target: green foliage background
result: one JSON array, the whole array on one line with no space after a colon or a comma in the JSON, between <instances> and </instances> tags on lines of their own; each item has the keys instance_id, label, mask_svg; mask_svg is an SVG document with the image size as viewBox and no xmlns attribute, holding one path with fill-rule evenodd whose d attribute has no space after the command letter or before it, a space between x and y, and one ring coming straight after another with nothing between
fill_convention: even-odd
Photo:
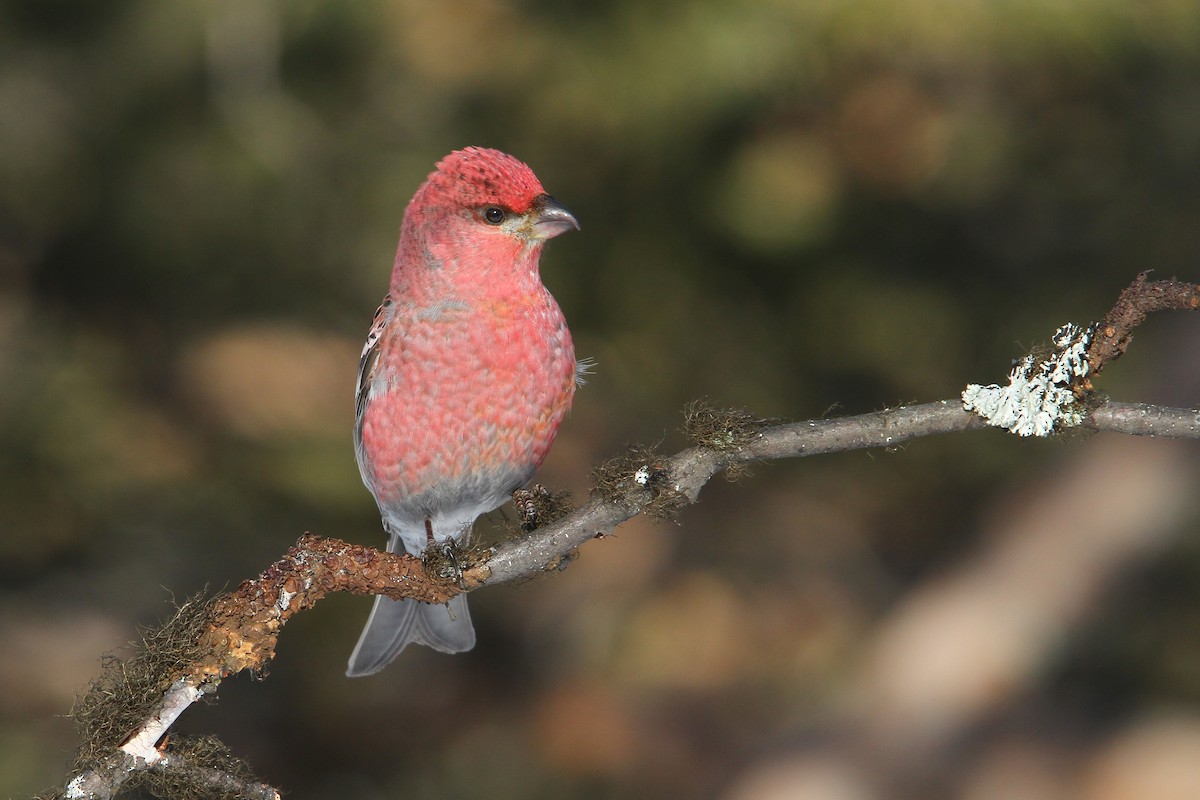
<instances>
[{"instance_id":1,"label":"green foliage background","mask_svg":"<svg viewBox=\"0 0 1200 800\"><path fill-rule=\"evenodd\" d=\"M956 396L967 381L990 382L1064 321L1097 318L1139 270L1200 278L1200 6L1185 2L896 0L632 2L108 0L0 3L0 642L0 792L25 794L59 778L75 741L65 713L106 652L168 612L167 598L252 576L305 531L382 544L376 513L352 463L351 396L359 344L386 284L399 219L409 196L440 156L467 143L498 147L524 158L584 225L548 248L542 273L569 316L579 352L599 361L539 480L585 495L589 468L631 440L681 446L679 409L696 396L770 416L804 418ZM884 453L763 467L736 486L714 485L677 526L637 522L557 577L473 597L479 648L457 659L412 652L378 678L350 683L341 674L369 601L337 597L289 625L269 681L227 683L218 704L187 715L184 731L215 733L293 797L716 797L750 764L838 706L838 687L878 618L908 590L972 550L979 513L996 489L1049 472L1070 449L976 433ZM1193 530L1132 583L1051 669L1073 690L1046 713L1091 736L1151 698L1186 704L1200 699L1195 628L1200 541ZM1200 403L1195 320L1155 320L1103 384L1118 399Z\"/></svg>"}]
</instances>

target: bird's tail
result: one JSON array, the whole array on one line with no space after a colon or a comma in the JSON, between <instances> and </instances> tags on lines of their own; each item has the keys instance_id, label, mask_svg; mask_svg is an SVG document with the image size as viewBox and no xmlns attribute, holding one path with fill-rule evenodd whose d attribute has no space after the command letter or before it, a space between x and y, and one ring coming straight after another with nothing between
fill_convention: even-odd
<instances>
[{"instance_id":1,"label":"bird's tail","mask_svg":"<svg viewBox=\"0 0 1200 800\"><path fill-rule=\"evenodd\" d=\"M370 616L348 663L347 677L358 677L372 674L384 668L410 643L421 644L446 653L454 653L469 650L475 645L475 633L470 619L465 595L457 595L447 603L435 605L407 599L397 601L383 596L377 596Z\"/></svg>"},{"instance_id":2,"label":"bird's tail","mask_svg":"<svg viewBox=\"0 0 1200 800\"><path fill-rule=\"evenodd\" d=\"M384 669L410 643L421 644L446 653L464 652L473 648L476 638L469 614L466 596L459 594L444 604L429 604L410 599L393 600L384 596L376 596L374 606L348 663L347 677L357 677L369 675ZM400 536L392 535L388 551L404 553L406 549Z\"/></svg>"}]
</instances>

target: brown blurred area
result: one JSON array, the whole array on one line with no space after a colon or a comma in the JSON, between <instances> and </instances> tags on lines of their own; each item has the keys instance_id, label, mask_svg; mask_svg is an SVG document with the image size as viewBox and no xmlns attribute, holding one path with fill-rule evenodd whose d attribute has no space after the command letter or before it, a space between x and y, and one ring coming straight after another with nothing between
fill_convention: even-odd
<instances>
[{"instance_id":1,"label":"brown blurred area","mask_svg":"<svg viewBox=\"0 0 1200 800\"><path fill-rule=\"evenodd\" d=\"M305 531L383 545L377 514L355 470L350 434L357 351L386 283L403 206L438 157L472 143L521 156L584 226L547 249L542 272L569 317L580 354L599 361L538 480L586 496L590 467L634 441L682 447L680 408L693 397L797 420L955 396L967 382L993 382L1063 322L1096 319L1139 270L1200 280L1200 5L1178 2L630 2L111 0L9 0L0 4L0 704L0 793L23 796L61 779L76 742L66 711L109 653L170 612L170 599L253 576ZM1046 443L979 432L914 442L903 449L761 465L734 484L718 479L673 524L634 519L558 575L474 595L478 647L458 657L414 649L378 676L350 682L341 674L370 602L338 596L289 623L267 681L237 677L179 722L181 733L216 733L291 798L571 798L1181 800L1200 796L1200 545L1195 444L1101 436ZM1099 384L1118 400L1200 404L1200 320L1154 318Z\"/></svg>"}]
</instances>

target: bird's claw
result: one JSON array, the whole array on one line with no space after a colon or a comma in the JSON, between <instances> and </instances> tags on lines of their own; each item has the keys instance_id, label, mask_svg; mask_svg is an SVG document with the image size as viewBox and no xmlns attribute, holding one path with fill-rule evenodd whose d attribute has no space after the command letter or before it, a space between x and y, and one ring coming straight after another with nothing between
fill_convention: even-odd
<instances>
[{"instance_id":1,"label":"bird's claw","mask_svg":"<svg viewBox=\"0 0 1200 800\"><path fill-rule=\"evenodd\" d=\"M454 584L464 589L463 572L458 556L459 548L453 540L448 540L439 544L427 547L422 559L424 563L426 574L439 583Z\"/></svg>"},{"instance_id":2,"label":"bird's claw","mask_svg":"<svg viewBox=\"0 0 1200 800\"><path fill-rule=\"evenodd\" d=\"M457 557L457 546L451 539L443 543L442 548L443 556L445 557L447 566L444 570L449 573L446 577L447 580L457 583L460 588L465 588L463 580L463 573Z\"/></svg>"}]
</instances>

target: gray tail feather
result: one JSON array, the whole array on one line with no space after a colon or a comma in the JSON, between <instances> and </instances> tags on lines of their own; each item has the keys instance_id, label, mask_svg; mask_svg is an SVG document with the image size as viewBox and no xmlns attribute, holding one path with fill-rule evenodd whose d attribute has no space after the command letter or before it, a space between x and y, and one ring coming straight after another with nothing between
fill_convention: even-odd
<instances>
[{"instance_id":1,"label":"gray tail feather","mask_svg":"<svg viewBox=\"0 0 1200 800\"><path fill-rule=\"evenodd\" d=\"M384 668L410 643L421 644L442 652L455 653L469 650L474 646L476 638L469 614L465 595L457 595L445 604L434 605L407 599L397 601L383 596L377 596L370 616L348 663L347 677L358 677L372 674Z\"/></svg>"}]
</instances>

